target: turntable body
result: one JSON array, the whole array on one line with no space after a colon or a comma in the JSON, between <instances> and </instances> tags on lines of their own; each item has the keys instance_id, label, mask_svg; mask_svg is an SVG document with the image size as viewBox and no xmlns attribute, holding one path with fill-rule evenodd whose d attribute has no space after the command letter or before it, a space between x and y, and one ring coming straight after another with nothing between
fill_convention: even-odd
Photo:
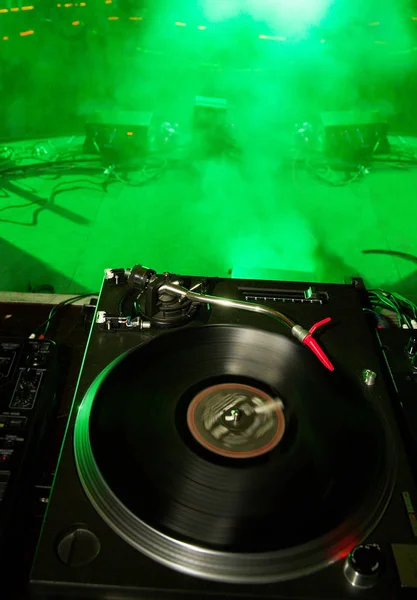
<instances>
[{"instance_id":1,"label":"turntable body","mask_svg":"<svg viewBox=\"0 0 417 600\"><path fill-rule=\"evenodd\" d=\"M405 586L413 586L412 578L399 580L406 561L412 563L417 540L410 516L417 499L415 486L396 426L375 337L368 326L360 299L364 292L353 285L328 284L323 293L305 294L310 284L208 279L204 281L211 295L277 307L306 328L330 316L331 324L321 333L320 341L335 366L334 374L326 370L307 349L291 339L283 324L262 315L216 306L190 311L190 322L166 329L159 326L134 330L121 327L111 330L93 325L31 578L31 589L35 598L130 599L180 597L221 597L296 599L400 598ZM118 315L127 285L104 280L98 311ZM364 369L377 375L371 386L364 381ZM188 289L199 284L201 278L186 278Z\"/></svg>"}]
</instances>

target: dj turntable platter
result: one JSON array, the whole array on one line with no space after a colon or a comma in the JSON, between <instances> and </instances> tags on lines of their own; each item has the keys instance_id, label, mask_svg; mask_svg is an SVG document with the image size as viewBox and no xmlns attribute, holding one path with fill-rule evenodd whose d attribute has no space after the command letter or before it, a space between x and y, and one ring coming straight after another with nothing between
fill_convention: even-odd
<instances>
[{"instance_id":1,"label":"dj turntable platter","mask_svg":"<svg viewBox=\"0 0 417 600\"><path fill-rule=\"evenodd\" d=\"M163 334L120 357L97 378L84 398L75 425L74 444L77 469L87 496L108 525L139 551L176 570L219 581L276 582L314 571L339 558L367 536L381 519L391 495L396 472L396 450L389 426L382 412L343 375L343 365L334 373L327 372L307 350L286 337L244 327L208 326L187 328Z\"/></svg>"}]
</instances>

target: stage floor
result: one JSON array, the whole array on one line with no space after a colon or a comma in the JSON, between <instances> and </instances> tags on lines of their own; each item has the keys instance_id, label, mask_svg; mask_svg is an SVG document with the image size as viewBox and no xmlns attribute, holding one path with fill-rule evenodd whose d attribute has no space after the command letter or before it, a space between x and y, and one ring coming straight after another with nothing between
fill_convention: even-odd
<instances>
[{"instance_id":1,"label":"stage floor","mask_svg":"<svg viewBox=\"0 0 417 600\"><path fill-rule=\"evenodd\" d=\"M353 276L362 276L369 287L382 287L413 295L417 284L417 256L417 242L415 217L417 170L416 166L379 165L363 178L343 187L334 187L317 180L294 163L272 163L269 155L260 153L242 165L227 159L183 161L168 164L159 177L140 187L132 187L118 180L103 189L104 176L71 174L55 178L44 173L36 177L7 180L0 203L0 289L4 291L27 291L29 283L34 287L45 284L53 285L57 293L94 292L99 288L104 267L129 267L141 263L160 271L208 275L339 282ZM398 256L404 252L412 257ZM367 255L368 250L379 251Z\"/></svg>"}]
</instances>

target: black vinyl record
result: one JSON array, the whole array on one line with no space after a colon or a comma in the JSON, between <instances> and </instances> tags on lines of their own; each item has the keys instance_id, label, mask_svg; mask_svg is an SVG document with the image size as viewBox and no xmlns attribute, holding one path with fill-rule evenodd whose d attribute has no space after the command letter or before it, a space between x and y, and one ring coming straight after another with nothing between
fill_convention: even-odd
<instances>
[{"instance_id":1,"label":"black vinyl record","mask_svg":"<svg viewBox=\"0 0 417 600\"><path fill-rule=\"evenodd\" d=\"M130 543L159 561L189 573L220 579L277 580L314 570L338 558L337 553L348 551L376 526L390 497L395 473L395 446L383 414L338 370L330 374L307 349L286 337L244 327L206 326L186 328L159 336L123 356L107 369L87 393L75 426L75 452L81 480L91 500L108 523ZM213 412L226 389L224 415ZM267 560L257 566L255 556L269 556ZM193 561L192 557L197 548L205 550Z\"/></svg>"}]
</instances>

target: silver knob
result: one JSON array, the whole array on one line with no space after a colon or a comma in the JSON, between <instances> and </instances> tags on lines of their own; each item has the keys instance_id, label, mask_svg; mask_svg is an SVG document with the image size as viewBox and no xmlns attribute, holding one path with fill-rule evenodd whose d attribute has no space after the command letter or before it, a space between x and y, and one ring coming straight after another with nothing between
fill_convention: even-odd
<instances>
[{"instance_id":1,"label":"silver knob","mask_svg":"<svg viewBox=\"0 0 417 600\"><path fill-rule=\"evenodd\" d=\"M364 369L362 373L364 383L369 386L373 386L375 383L377 376L377 374L373 371L369 369Z\"/></svg>"},{"instance_id":2,"label":"silver knob","mask_svg":"<svg viewBox=\"0 0 417 600\"><path fill-rule=\"evenodd\" d=\"M376 544L358 545L353 549L346 559L344 567L344 574L347 580L352 586L360 588L371 588L376 584L382 571L383 565L383 556L380 547Z\"/></svg>"}]
</instances>

